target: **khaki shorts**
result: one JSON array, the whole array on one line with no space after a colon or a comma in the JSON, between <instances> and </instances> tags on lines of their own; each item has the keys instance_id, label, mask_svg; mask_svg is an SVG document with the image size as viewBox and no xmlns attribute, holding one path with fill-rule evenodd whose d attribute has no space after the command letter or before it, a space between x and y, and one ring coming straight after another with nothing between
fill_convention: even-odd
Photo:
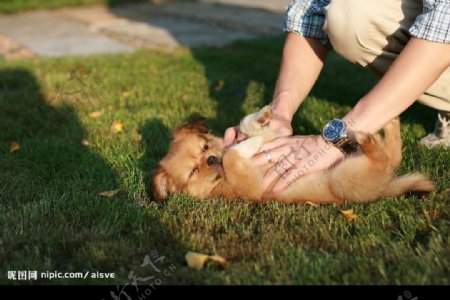
<instances>
[{"instance_id":1,"label":"khaki shorts","mask_svg":"<svg viewBox=\"0 0 450 300\"><path fill-rule=\"evenodd\" d=\"M423 9L422 0L332 0L326 9L326 18L324 26L324 30L327 34L334 49L338 54L351 62L356 63L368 69L379 76L383 75L402 50L411 37L408 30ZM450 68L448 68L430 88L417 100L426 105L439 110L450 111Z\"/></svg>"}]
</instances>

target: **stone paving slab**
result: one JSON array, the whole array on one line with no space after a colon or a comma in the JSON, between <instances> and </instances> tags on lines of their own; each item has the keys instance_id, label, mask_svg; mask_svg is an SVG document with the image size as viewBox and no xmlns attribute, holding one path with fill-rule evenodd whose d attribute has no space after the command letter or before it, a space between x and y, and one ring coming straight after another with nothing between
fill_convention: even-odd
<instances>
[{"instance_id":1,"label":"stone paving slab","mask_svg":"<svg viewBox=\"0 0 450 300\"><path fill-rule=\"evenodd\" d=\"M30 57L34 54L44 56L84 55L104 53L130 52L140 48L169 48L181 46L223 46L237 40L254 38L261 35L281 33L284 13L287 5L291 0L199 0L198 2L157 4L146 3L122 5L113 7L99 6L72 7L55 10L41 10L8 16L0 15L0 34L4 34L0 41L0 57L11 58Z\"/></svg>"},{"instance_id":2,"label":"stone paving slab","mask_svg":"<svg viewBox=\"0 0 450 300\"><path fill-rule=\"evenodd\" d=\"M71 18L88 24L92 31L99 32L117 40L137 48L150 48L205 45L214 46L223 46L236 40L253 38L257 35L247 32L228 29L222 26L205 26L206 24L189 20L185 18L176 18L159 12L155 12L158 7L145 5L143 9L134 5L111 9L103 7L68 9L58 12L67 18Z\"/></svg>"},{"instance_id":3,"label":"stone paving slab","mask_svg":"<svg viewBox=\"0 0 450 300\"><path fill-rule=\"evenodd\" d=\"M284 13L287 7L293 0L200 0L200 2L207 3L217 3L233 5L238 6L248 7L262 9L282 13Z\"/></svg>"},{"instance_id":4,"label":"stone paving slab","mask_svg":"<svg viewBox=\"0 0 450 300\"><path fill-rule=\"evenodd\" d=\"M91 31L87 26L79 22L62 18L49 11L37 11L16 15L0 17L0 32L28 48L37 55L46 56L77 55L86 55L98 53L107 53L130 52L134 50L132 47Z\"/></svg>"},{"instance_id":5,"label":"stone paving slab","mask_svg":"<svg viewBox=\"0 0 450 300\"><path fill-rule=\"evenodd\" d=\"M163 5L153 5L143 4L129 5L110 9L114 14L131 19L146 21L153 16L158 16L172 19L179 21L183 20L203 24L205 29L212 26L226 28L235 31L239 31L262 34L276 34L281 32L283 24L283 15L278 13L232 5L226 5L214 3L170 3Z\"/></svg>"}]
</instances>

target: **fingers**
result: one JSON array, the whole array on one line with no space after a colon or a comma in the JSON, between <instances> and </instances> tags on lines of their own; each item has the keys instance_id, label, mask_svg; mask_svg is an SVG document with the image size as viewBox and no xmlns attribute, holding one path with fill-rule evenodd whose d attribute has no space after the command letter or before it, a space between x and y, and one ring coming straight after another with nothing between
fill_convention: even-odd
<instances>
[{"instance_id":1,"label":"fingers","mask_svg":"<svg viewBox=\"0 0 450 300\"><path fill-rule=\"evenodd\" d=\"M239 126L234 126L236 127L231 127L227 129L226 130L224 136L223 142L225 147L228 147L234 144L235 143L241 142L242 140L246 139L246 137L240 133Z\"/></svg>"},{"instance_id":2,"label":"fingers","mask_svg":"<svg viewBox=\"0 0 450 300\"><path fill-rule=\"evenodd\" d=\"M266 190L266 192L274 180L283 175L284 172L283 171L279 169L279 165L277 164L275 164L272 168L268 170L263 179L263 190Z\"/></svg>"},{"instance_id":3,"label":"fingers","mask_svg":"<svg viewBox=\"0 0 450 300\"><path fill-rule=\"evenodd\" d=\"M281 191L285 189L286 188L297 179L300 177L293 169L290 169L290 170L286 172L274 186L271 191L272 193L276 193Z\"/></svg>"},{"instance_id":4,"label":"fingers","mask_svg":"<svg viewBox=\"0 0 450 300\"><path fill-rule=\"evenodd\" d=\"M288 137L280 137L266 143L260 148L260 152L263 152L267 150L271 150L279 147L285 145L287 146L290 141L290 138Z\"/></svg>"},{"instance_id":5,"label":"fingers","mask_svg":"<svg viewBox=\"0 0 450 300\"><path fill-rule=\"evenodd\" d=\"M271 190L271 192L278 192L285 188L292 182L297 179L296 172L292 172L298 167L295 163L300 161L295 161L295 155L291 153L290 155L284 155L279 158L272 168L269 169L266 173L263 180L263 187L266 191L269 188L275 179L279 178L278 182L275 184Z\"/></svg>"},{"instance_id":6,"label":"fingers","mask_svg":"<svg viewBox=\"0 0 450 300\"><path fill-rule=\"evenodd\" d=\"M298 151L292 151L292 145L286 145L270 150L270 155L276 159L274 166L268 170L263 179L263 187L266 191L269 187L271 193L277 193L284 189L299 178L313 172L326 169L335 164L344 158L342 152L335 147L330 146L320 139L318 143L316 143L310 139L310 143L307 146L308 151L301 151L297 148ZM267 163L267 157L259 158L258 159ZM273 181L279 178L279 180L272 186Z\"/></svg>"},{"instance_id":7,"label":"fingers","mask_svg":"<svg viewBox=\"0 0 450 300\"><path fill-rule=\"evenodd\" d=\"M227 129L226 129L223 140L224 146L227 147L233 143L236 137L237 133L236 129L235 127L231 127Z\"/></svg>"},{"instance_id":8,"label":"fingers","mask_svg":"<svg viewBox=\"0 0 450 300\"><path fill-rule=\"evenodd\" d=\"M259 167L265 165L272 162L276 163L283 157L291 152L291 150L289 146L284 144L278 147L267 150L260 152L254 156L252 157L252 161L255 165ZM269 163L267 152L269 153L271 160Z\"/></svg>"},{"instance_id":9,"label":"fingers","mask_svg":"<svg viewBox=\"0 0 450 300\"><path fill-rule=\"evenodd\" d=\"M310 154L302 148L304 142L312 138L308 136L297 136L295 137L281 137L267 143L262 146L259 153L254 156L252 160L256 166L262 166L269 163L267 156L265 153L269 151L272 162L277 162L285 156L295 152L295 156L298 161L300 155L305 155Z\"/></svg>"},{"instance_id":10,"label":"fingers","mask_svg":"<svg viewBox=\"0 0 450 300\"><path fill-rule=\"evenodd\" d=\"M226 130L224 136L223 142L225 147L227 147L233 144L238 136L239 128L238 126L234 126L236 127L231 127L227 129Z\"/></svg>"},{"instance_id":11,"label":"fingers","mask_svg":"<svg viewBox=\"0 0 450 300\"><path fill-rule=\"evenodd\" d=\"M281 176L280 181L279 179L277 183L272 189L272 193L276 193L280 192L286 188L299 177L295 174L296 173L291 171L293 170L289 170L284 176Z\"/></svg>"}]
</instances>

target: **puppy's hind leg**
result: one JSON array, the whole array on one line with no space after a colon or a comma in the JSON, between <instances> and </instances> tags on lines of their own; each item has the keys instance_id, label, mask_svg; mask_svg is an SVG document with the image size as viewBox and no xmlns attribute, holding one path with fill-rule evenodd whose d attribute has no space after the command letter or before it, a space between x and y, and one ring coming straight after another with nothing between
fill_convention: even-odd
<instances>
[{"instance_id":1,"label":"puppy's hind leg","mask_svg":"<svg viewBox=\"0 0 450 300\"><path fill-rule=\"evenodd\" d=\"M360 145L363 152L368 159L374 162L385 164L387 157L385 152L383 148L383 142L380 135L376 134L371 134L364 132L355 132L355 138L359 145Z\"/></svg>"},{"instance_id":2,"label":"puppy's hind leg","mask_svg":"<svg viewBox=\"0 0 450 300\"><path fill-rule=\"evenodd\" d=\"M400 120L398 116L388 123L384 128L384 139L385 151L391 165L396 168L400 165L402 158L402 141L400 131Z\"/></svg>"}]
</instances>

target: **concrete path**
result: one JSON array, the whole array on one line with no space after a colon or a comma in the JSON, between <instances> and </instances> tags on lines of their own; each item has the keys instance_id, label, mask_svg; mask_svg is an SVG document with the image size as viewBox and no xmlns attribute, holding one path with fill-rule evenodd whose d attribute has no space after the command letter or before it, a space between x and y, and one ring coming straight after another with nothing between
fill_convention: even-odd
<instances>
[{"instance_id":1,"label":"concrete path","mask_svg":"<svg viewBox=\"0 0 450 300\"><path fill-rule=\"evenodd\" d=\"M104 6L93 6L74 8L64 8L56 10L41 10L6 16L0 14L0 58L9 60L41 56L59 56L130 52L138 49L161 48L170 48L182 46L223 46L237 40L254 38L262 35L279 34L282 30L284 12L290 0L200 0L195 2L159 4L142 3L110 7Z\"/></svg>"}]
</instances>

